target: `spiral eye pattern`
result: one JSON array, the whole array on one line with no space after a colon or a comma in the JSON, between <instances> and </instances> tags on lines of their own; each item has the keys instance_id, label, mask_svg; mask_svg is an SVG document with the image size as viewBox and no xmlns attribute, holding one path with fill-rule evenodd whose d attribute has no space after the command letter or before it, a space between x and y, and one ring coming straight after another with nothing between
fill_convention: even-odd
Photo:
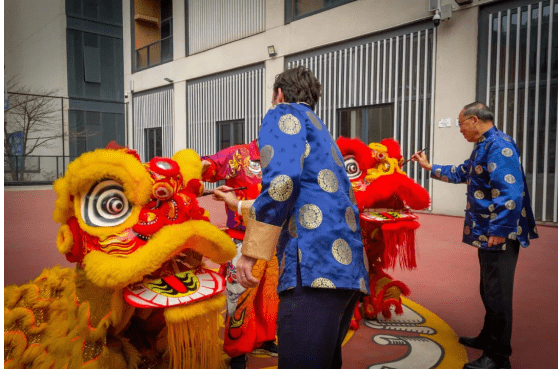
<instances>
[{"instance_id":1,"label":"spiral eye pattern","mask_svg":"<svg viewBox=\"0 0 558 372\"><path fill-rule=\"evenodd\" d=\"M124 193L122 185L115 181L111 180L106 180L95 184L81 201L81 212L83 221L89 226L98 227L108 227L118 225L125 221L130 214L132 209L130 204Z\"/></svg>"},{"instance_id":2,"label":"spiral eye pattern","mask_svg":"<svg viewBox=\"0 0 558 372\"><path fill-rule=\"evenodd\" d=\"M359 177L362 173L356 160L352 157L349 157L345 159L345 169L349 179L351 180Z\"/></svg>"}]
</instances>

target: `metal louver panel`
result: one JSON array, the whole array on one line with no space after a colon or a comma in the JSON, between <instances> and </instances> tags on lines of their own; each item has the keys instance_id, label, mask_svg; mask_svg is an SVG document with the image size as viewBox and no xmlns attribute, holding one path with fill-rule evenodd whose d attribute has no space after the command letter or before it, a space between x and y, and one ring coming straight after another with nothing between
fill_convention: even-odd
<instances>
[{"instance_id":1,"label":"metal louver panel","mask_svg":"<svg viewBox=\"0 0 558 372\"><path fill-rule=\"evenodd\" d=\"M174 107L173 103L174 93L172 86L167 87L135 94L133 97L133 122L134 124L133 147L139 154L143 163L151 159L145 159L145 129L158 127L162 128L162 155L165 157L172 157L174 150L174 135L173 131L174 125L173 121L174 113Z\"/></svg>"},{"instance_id":2,"label":"metal louver panel","mask_svg":"<svg viewBox=\"0 0 558 372\"><path fill-rule=\"evenodd\" d=\"M325 123L335 139L338 135L336 109L394 103L394 136L400 143L404 159L410 157L415 151L425 147L432 148L432 134L433 126L436 28L423 28L417 31L384 38L380 36L369 42L364 41L357 45L319 52L315 55L301 58L293 57L287 60L287 68L302 65L312 70L322 85L322 95L316 107L316 113ZM408 175L430 190L432 181L427 173L414 163L406 169Z\"/></svg>"},{"instance_id":3,"label":"metal louver panel","mask_svg":"<svg viewBox=\"0 0 558 372\"><path fill-rule=\"evenodd\" d=\"M522 164L526 175L534 213L536 220L558 222L558 143L557 139L558 103L558 29L556 23L558 19L558 4L556 0L514 3L515 7L508 7L504 4L498 7L487 7L488 15L485 20L488 32L487 39L480 47L479 53L485 52L486 59L481 62L486 69L486 78L482 80L481 97L493 110L495 115L495 124L498 128L513 137L520 151Z\"/></svg>"},{"instance_id":4,"label":"metal louver panel","mask_svg":"<svg viewBox=\"0 0 558 372\"><path fill-rule=\"evenodd\" d=\"M193 54L206 50L265 31L265 0L189 0L187 13L188 19L188 42L189 54Z\"/></svg>"},{"instance_id":5,"label":"metal louver panel","mask_svg":"<svg viewBox=\"0 0 558 372\"><path fill-rule=\"evenodd\" d=\"M264 115L264 67L260 66L224 75L220 75L189 82L187 86L187 110L188 130L187 147L193 149L202 156L217 153L217 122L223 121L245 119L244 142L248 143L257 137L259 128Z\"/></svg>"}]
</instances>

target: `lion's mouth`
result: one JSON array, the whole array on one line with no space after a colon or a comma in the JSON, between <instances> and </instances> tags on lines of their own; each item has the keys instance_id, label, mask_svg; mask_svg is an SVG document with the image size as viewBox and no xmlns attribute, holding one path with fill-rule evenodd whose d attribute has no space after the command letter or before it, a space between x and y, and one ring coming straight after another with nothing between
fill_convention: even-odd
<instances>
[{"instance_id":1,"label":"lion's mouth","mask_svg":"<svg viewBox=\"0 0 558 372\"><path fill-rule=\"evenodd\" d=\"M142 281L128 286L123 293L125 299L131 306L142 308L165 308L174 306L183 305L210 297L223 291L225 283L223 277L215 272L202 266L202 254L191 249L186 249L166 262L156 271L144 277Z\"/></svg>"}]
</instances>

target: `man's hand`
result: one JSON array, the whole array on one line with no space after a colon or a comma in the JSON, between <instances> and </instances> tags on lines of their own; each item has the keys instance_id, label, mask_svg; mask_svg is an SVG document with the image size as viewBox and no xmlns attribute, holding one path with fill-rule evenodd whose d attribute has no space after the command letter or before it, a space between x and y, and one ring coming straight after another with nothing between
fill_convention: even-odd
<instances>
[{"instance_id":1,"label":"man's hand","mask_svg":"<svg viewBox=\"0 0 558 372\"><path fill-rule=\"evenodd\" d=\"M230 209L236 211L238 206L238 200L235 193L231 187L225 185L221 186L213 190L213 199L219 201L224 201Z\"/></svg>"},{"instance_id":2,"label":"man's hand","mask_svg":"<svg viewBox=\"0 0 558 372\"><path fill-rule=\"evenodd\" d=\"M432 166L429 162L425 154L421 151L418 152L412 155L411 160L414 161L419 162L419 165L424 169L430 171L432 168Z\"/></svg>"},{"instance_id":3,"label":"man's hand","mask_svg":"<svg viewBox=\"0 0 558 372\"><path fill-rule=\"evenodd\" d=\"M490 236L488 239L488 247L492 247L491 246L500 244L505 242L506 237Z\"/></svg>"},{"instance_id":4,"label":"man's hand","mask_svg":"<svg viewBox=\"0 0 558 372\"><path fill-rule=\"evenodd\" d=\"M253 267L258 259L244 255L241 255L236 265L237 278L239 282L243 287L248 288L253 288L259 285L259 280L252 275L252 271Z\"/></svg>"}]
</instances>

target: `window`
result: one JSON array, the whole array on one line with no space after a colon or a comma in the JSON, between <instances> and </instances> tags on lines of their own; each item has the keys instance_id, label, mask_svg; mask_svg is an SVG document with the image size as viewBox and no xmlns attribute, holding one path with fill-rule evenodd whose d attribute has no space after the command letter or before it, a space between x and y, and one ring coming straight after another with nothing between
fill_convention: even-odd
<instances>
[{"instance_id":1,"label":"window","mask_svg":"<svg viewBox=\"0 0 558 372\"><path fill-rule=\"evenodd\" d=\"M379 142L383 139L393 137L394 107L392 103L385 105L378 105L365 107L353 108L338 110L338 133L342 136L349 138L359 137L364 143L368 144L372 142Z\"/></svg>"},{"instance_id":2,"label":"window","mask_svg":"<svg viewBox=\"0 0 558 372\"><path fill-rule=\"evenodd\" d=\"M154 157L162 157L162 127L156 128L149 128L145 129L145 142L146 160L148 161Z\"/></svg>"},{"instance_id":3,"label":"window","mask_svg":"<svg viewBox=\"0 0 558 372\"><path fill-rule=\"evenodd\" d=\"M348 3L355 0L285 0L286 13L285 22L288 23L326 10Z\"/></svg>"},{"instance_id":4,"label":"window","mask_svg":"<svg viewBox=\"0 0 558 372\"><path fill-rule=\"evenodd\" d=\"M218 135L218 141L217 146L219 151L228 147L235 145L244 144L244 119L239 120L220 122L217 123Z\"/></svg>"},{"instance_id":5,"label":"window","mask_svg":"<svg viewBox=\"0 0 558 372\"><path fill-rule=\"evenodd\" d=\"M134 66L135 70L140 70L172 61L173 57L173 33L172 10L172 0L134 0L133 5L134 13L133 17L134 31Z\"/></svg>"}]
</instances>

